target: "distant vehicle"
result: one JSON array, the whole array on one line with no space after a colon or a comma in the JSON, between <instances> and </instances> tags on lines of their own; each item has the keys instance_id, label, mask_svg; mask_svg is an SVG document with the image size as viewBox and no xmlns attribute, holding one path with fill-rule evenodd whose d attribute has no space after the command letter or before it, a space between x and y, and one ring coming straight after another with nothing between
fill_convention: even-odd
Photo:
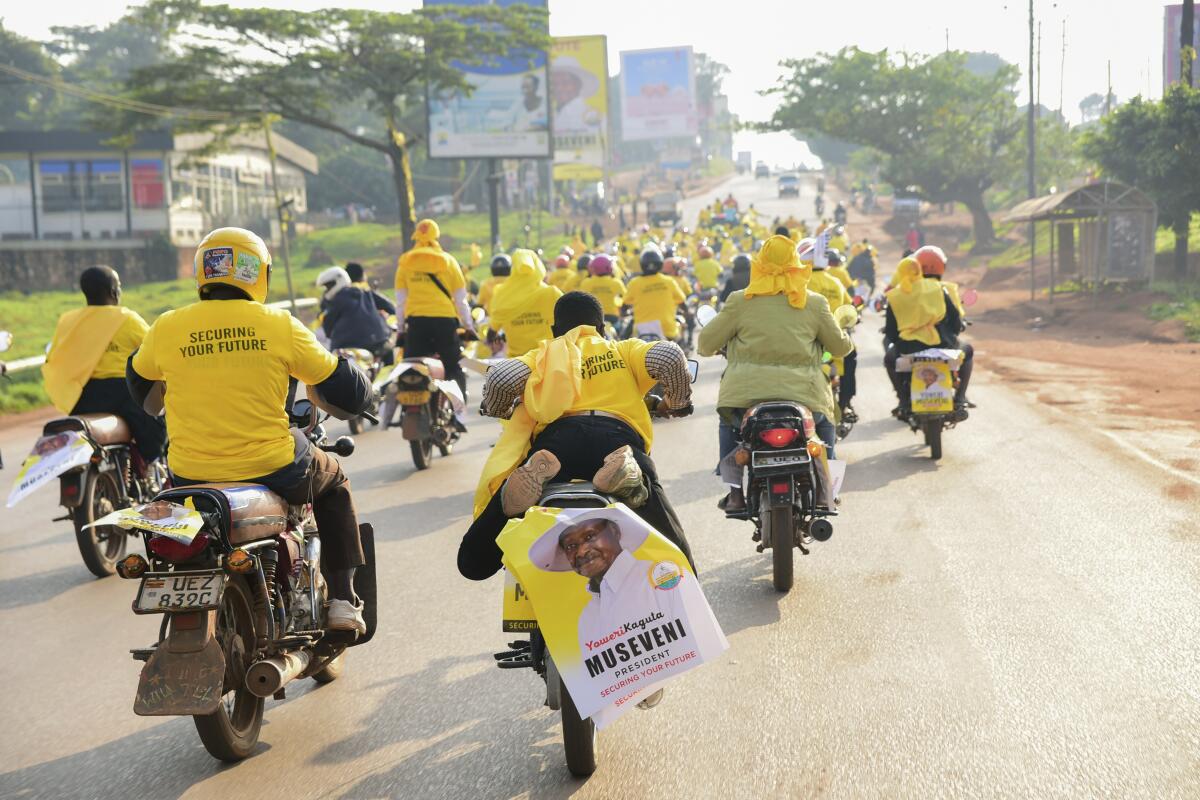
<instances>
[{"instance_id":1,"label":"distant vehicle","mask_svg":"<svg viewBox=\"0 0 1200 800\"><path fill-rule=\"evenodd\" d=\"M770 168L765 162L759 161L755 167L755 178L770 178Z\"/></svg>"},{"instance_id":2,"label":"distant vehicle","mask_svg":"<svg viewBox=\"0 0 1200 800\"><path fill-rule=\"evenodd\" d=\"M920 219L920 198L915 187L896 188L893 199L893 217L915 220Z\"/></svg>"},{"instance_id":3,"label":"distant vehicle","mask_svg":"<svg viewBox=\"0 0 1200 800\"><path fill-rule=\"evenodd\" d=\"M751 155L751 151L739 151L737 154L737 159L736 163L738 175L749 171L752 167Z\"/></svg>"},{"instance_id":4,"label":"distant vehicle","mask_svg":"<svg viewBox=\"0 0 1200 800\"><path fill-rule=\"evenodd\" d=\"M786 173L781 175L778 181L778 196L781 198L788 196L800 197L800 183L798 175L791 173Z\"/></svg>"},{"instance_id":5,"label":"distant vehicle","mask_svg":"<svg viewBox=\"0 0 1200 800\"><path fill-rule=\"evenodd\" d=\"M422 213L431 216L441 216L456 213L453 195L439 195L429 199L422 208ZM474 212L477 208L472 204L459 204L457 212Z\"/></svg>"},{"instance_id":6,"label":"distant vehicle","mask_svg":"<svg viewBox=\"0 0 1200 800\"><path fill-rule=\"evenodd\" d=\"M652 196L648 203L648 217L651 225L656 225L663 223L678 223L682 218L682 206L680 193L676 191L658 192Z\"/></svg>"}]
</instances>

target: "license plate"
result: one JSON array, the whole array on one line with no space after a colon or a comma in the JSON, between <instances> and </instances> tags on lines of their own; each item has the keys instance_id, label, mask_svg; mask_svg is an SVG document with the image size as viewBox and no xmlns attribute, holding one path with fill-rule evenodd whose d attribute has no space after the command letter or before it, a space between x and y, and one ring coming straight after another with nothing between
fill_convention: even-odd
<instances>
[{"instance_id":1,"label":"license plate","mask_svg":"<svg viewBox=\"0 0 1200 800\"><path fill-rule=\"evenodd\" d=\"M215 608L219 606L226 576L219 570L164 573L151 573L143 576L134 607L135 613L161 613L179 611L195 611Z\"/></svg>"},{"instance_id":2,"label":"license plate","mask_svg":"<svg viewBox=\"0 0 1200 800\"><path fill-rule=\"evenodd\" d=\"M408 406L415 405L424 405L430 401L431 395L430 391L397 391L397 404Z\"/></svg>"},{"instance_id":3,"label":"license plate","mask_svg":"<svg viewBox=\"0 0 1200 800\"><path fill-rule=\"evenodd\" d=\"M775 455L764 455L757 452L753 454L753 466L760 468L790 466L808 463L810 458L806 452Z\"/></svg>"}]
</instances>

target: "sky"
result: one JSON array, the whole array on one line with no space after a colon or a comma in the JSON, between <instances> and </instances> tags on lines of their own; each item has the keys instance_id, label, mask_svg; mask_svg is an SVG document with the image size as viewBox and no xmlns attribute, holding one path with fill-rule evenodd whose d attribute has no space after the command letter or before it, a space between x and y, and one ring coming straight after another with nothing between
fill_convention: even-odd
<instances>
[{"instance_id":1,"label":"sky","mask_svg":"<svg viewBox=\"0 0 1200 800\"><path fill-rule=\"evenodd\" d=\"M871 50L887 48L929 53L952 49L994 52L1025 69L1029 45L1027 0L855 0L839 3L792 0L549 0L551 35L607 34L610 72L616 72L621 50L688 45L731 67L724 86L732 111L745 121L763 121L771 115L775 100L758 92L774 85L780 74L779 61L852 45ZM1062 104L1068 119L1078 120L1078 101L1092 93L1104 93L1110 60L1113 90L1119 99L1162 93L1163 3L1158 0L1034 0L1035 14L1042 28L1041 104L1058 108L1061 78ZM26 36L45 39L52 24L103 25L120 17L129 0L43 0L34 4L11 1L0 12L4 26ZM420 4L412 0L227 0L232 6L312 9L330 5L385 10L408 10ZM1066 37L1065 70L1062 66L1064 20ZM1023 87L1018 102L1025 103L1028 93Z\"/></svg>"}]
</instances>

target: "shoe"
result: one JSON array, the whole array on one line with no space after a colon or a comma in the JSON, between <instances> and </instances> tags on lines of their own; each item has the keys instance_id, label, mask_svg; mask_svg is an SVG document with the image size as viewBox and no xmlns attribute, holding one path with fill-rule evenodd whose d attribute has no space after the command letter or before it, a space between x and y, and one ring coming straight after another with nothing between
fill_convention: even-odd
<instances>
[{"instance_id":1,"label":"shoe","mask_svg":"<svg viewBox=\"0 0 1200 800\"><path fill-rule=\"evenodd\" d=\"M856 412L851 405L847 404L842 410L842 418L843 422L852 424L858 422L858 417Z\"/></svg>"},{"instance_id":2,"label":"shoe","mask_svg":"<svg viewBox=\"0 0 1200 800\"><path fill-rule=\"evenodd\" d=\"M597 490L623 502L631 508L637 508L645 504L649 494L641 469L633 455L631 447L627 445L607 455L603 464L594 476L592 481Z\"/></svg>"},{"instance_id":3,"label":"shoe","mask_svg":"<svg viewBox=\"0 0 1200 800\"><path fill-rule=\"evenodd\" d=\"M911 417L911 407L901 405L892 410L892 415L899 420L906 421Z\"/></svg>"},{"instance_id":4,"label":"shoe","mask_svg":"<svg viewBox=\"0 0 1200 800\"><path fill-rule=\"evenodd\" d=\"M363 604L360 600L357 606L345 600L332 599L328 609L326 627L330 630L337 630L354 631L361 635L366 634L367 628L362 612Z\"/></svg>"},{"instance_id":5,"label":"shoe","mask_svg":"<svg viewBox=\"0 0 1200 800\"><path fill-rule=\"evenodd\" d=\"M549 451L539 450L534 453L509 476L501 490L503 512L506 517L513 518L521 516L539 500L545 486L561 469L560 461Z\"/></svg>"},{"instance_id":6,"label":"shoe","mask_svg":"<svg viewBox=\"0 0 1200 800\"><path fill-rule=\"evenodd\" d=\"M637 707L642 710L649 710L654 708L662 701L664 694L664 690L660 688L637 703Z\"/></svg>"},{"instance_id":7,"label":"shoe","mask_svg":"<svg viewBox=\"0 0 1200 800\"><path fill-rule=\"evenodd\" d=\"M727 515L744 515L746 511L746 505L744 493L743 489L732 489L727 497L725 501L724 510Z\"/></svg>"}]
</instances>

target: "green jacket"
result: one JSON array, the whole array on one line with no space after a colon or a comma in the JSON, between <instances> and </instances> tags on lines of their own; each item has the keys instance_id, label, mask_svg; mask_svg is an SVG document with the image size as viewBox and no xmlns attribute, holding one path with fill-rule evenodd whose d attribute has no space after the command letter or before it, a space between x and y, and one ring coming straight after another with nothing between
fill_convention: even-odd
<instances>
[{"instance_id":1,"label":"green jacket","mask_svg":"<svg viewBox=\"0 0 1200 800\"><path fill-rule=\"evenodd\" d=\"M700 333L697 352L708 357L725 347L728 366L721 379L718 407L745 409L766 400L786 400L800 403L832 420L835 406L829 384L822 371L823 351L840 358L854 349L850 337L837 325L824 296L809 290L806 308L792 308L784 294L746 298L743 290L731 294L722 310Z\"/></svg>"}]
</instances>

